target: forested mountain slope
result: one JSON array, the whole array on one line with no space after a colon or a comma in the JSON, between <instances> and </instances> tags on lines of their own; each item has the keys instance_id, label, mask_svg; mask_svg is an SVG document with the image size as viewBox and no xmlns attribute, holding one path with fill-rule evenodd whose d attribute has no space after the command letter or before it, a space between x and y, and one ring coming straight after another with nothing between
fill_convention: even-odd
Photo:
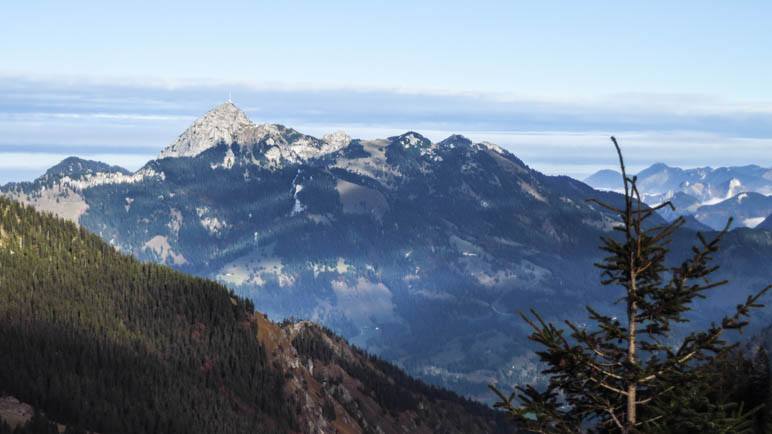
<instances>
[{"instance_id":1,"label":"forested mountain slope","mask_svg":"<svg viewBox=\"0 0 772 434\"><path fill-rule=\"evenodd\" d=\"M101 433L157 433L412 432L495 432L496 417L489 409L411 379L396 368L362 353L323 329L305 322L276 325L253 311L253 305L214 282L187 276L160 265L144 263L122 254L86 230L5 199L0 199L0 394L10 394L44 412L51 420Z\"/></svg>"}]
</instances>

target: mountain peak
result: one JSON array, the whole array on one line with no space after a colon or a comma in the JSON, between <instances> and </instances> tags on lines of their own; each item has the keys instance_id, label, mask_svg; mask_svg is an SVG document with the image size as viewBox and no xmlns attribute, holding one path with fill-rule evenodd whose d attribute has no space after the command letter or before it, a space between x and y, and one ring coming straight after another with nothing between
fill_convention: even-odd
<instances>
[{"instance_id":1,"label":"mountain peak","mask_svg":"<svg viewBox=\"0 0 772 434\"><path fill-rule=\"evenodd\" d=\"M245 127L254 125L243 111L230 101L228 101L215 107L199 118L172 143L160 153L159 158L174 157L193 157L221 142L230 144L234 139L237 132Z\"/></svg>"},{"instance_id":2,"label":"mountain peak","mask_svg":"<svg viewBox=\"0 0 772 434\"><path fill-rule=\"evenodd\" d=\"M608 169L602 169L585 178L583 182L597 189L608 190L612 190L619 189L622 183L622 176L619 171Z\"/></svg>"},{"instance_id":3,"label":"mountain peak","mask_svg":"<svg viewBox=\"0 0 772 434\"><path fill-rule=\"evenodd\" d=\"M389 141L393 143L397 143L406 148L425 148L431 146L431 141L425 137L418 133L413 131L410 131L398 136L389 137Z\"/></svg>"},{"instance_id":4,"label":"mountain peak","mask_svg":"<svg viewBox=\"0 0 772 434\"><path fill-rule=\"evenodd\" d=\"M129 174L130 172L118 166L111 166L105 163L89 160L82 159L78 157L68 157L46 171L44 178L51 179L60 178L66 176L73 178L88 174L92 174L101 172L106 173L116 173Z\"/></svg>"},{"instance_id":5,"label":"mountain peak","mask_svg":"<svg viewBox=\"0 0 772 434\"><path fill-rule=\"evenodd\" d=\"M639 175L642 174L652 173L661 171L671 169L667 164L660 162L658 162L651 165L640 172Z\"/></svg>"},{"instance_id":6,"label":"mountain peak","mask_svg":"<svg viewBox=\"0 0 772 434\"><path fill-rule=\"evenodd\" d=\"M439 145L444 147L467 146L471 146L473 142L466 137L458 134L454 134L439 142Z\"/></svg>"}]
</instances>

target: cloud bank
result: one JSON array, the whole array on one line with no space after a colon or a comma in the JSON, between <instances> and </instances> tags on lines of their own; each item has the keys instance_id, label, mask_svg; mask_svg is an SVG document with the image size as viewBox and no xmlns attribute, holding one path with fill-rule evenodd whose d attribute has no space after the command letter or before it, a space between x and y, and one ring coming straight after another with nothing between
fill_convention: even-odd
<instances>
[{"instance_id":1,"label":"cloud bank","mask_svg":"<svg viewBox=\"0 0 772 434\"><path fill-rule=\"evenodd\" d=\"M754 164L772 167L772 103L761 101L725 101L707 96L634 94L606 96L591 100L542 100L507 94L462 93L397 89L296 86L281 84L94 80L86 77L61 79L0 76L0 182L32 178L66 155L76 155L136 169L150 159L197 117L232 94L236 103L256 122L279 122L315 136L341 129L359 138L384 137L413 129L437 141L456 132L477 140L488 140L506 147L535 168L551 174L566 174L580 178L600 168L613 167L615 162L607 137L613 134L620 138L633 169L660 161L685 167Z\"/></svg>"}]
</instances>

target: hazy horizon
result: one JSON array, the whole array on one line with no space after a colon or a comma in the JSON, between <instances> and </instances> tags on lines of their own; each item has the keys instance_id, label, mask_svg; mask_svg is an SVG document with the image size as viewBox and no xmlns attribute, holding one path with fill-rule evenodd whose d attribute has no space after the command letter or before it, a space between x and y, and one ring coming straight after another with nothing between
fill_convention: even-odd
<instances>
[{"instance_id":1,"label":"hazy horizon","mask_svg":"<svg viewBox=\"0 0 772 434\"><path fill-rule=\"evenodd\" d=\"M341 129L359 138L378 138L413 130L435 140L457 133L500 144L539 171L582 178L599 169L616 166L607 136L618 135L634 169L659 161L678 167L745 165L772 166L772 91L765 85L772 69L767 55L771 34L764 31L771 5L761 2L706 7L697 2L650 2L643 5L618 5L601 1L570 4L521 5L482 1L472 7L461 2L392 3L300 2L267 5L236 1L211 3L169 1L162 5L95 7L98 3L81 0L64 4L48 1L8 4L0 21L0 47L5 55L0 71L0 183L32 179L63 157L76 155L136 169L166 146L196 118L231 95L255 122L278 122L314 136Z\"/></svg>"}]
</instances>

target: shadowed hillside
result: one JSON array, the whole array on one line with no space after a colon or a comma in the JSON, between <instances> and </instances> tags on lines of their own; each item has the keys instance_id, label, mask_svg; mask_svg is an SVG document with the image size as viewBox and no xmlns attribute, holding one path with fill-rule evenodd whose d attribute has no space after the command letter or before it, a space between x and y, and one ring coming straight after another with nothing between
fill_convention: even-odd
<instances>
[{"instance_id":1,"label":"shadowed hillside","mask_svg":"<svg viewBox=\"0 0 772 434\"><path fill-rule=\"evenodd\" d=\"M44 412L53 421L102 433L379 432L494 432L496 418L489 409L411 379L391 365L369 357L316 326L305 323L275 325L253 311L253 305L212 281L189 277L162 266L140 262L119 253L95 236L71 224L0 198L0 355L0 394L9 394Z\"/></svg>"}]
</instances>

